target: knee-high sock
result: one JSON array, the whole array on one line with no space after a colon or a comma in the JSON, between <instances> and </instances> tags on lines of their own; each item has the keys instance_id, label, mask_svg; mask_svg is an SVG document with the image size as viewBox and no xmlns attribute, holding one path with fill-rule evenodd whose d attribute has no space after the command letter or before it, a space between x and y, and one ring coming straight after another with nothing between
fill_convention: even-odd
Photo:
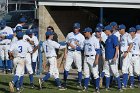
<instances>
[{"instance_id":1,"label":"knee-high sock","mask_svg":"<svg viewBox=\"0 0 140 93\"><path fill-rule=\"evenodd\" d=\"M58 87L61 86L60 79L58 78L55 79L56 84Z\"/></svg>"},{"instance_id":2,"label":"knee-high sock","mask_svg":"<svg viewBox=\"0 0 140 93\"><path fill-rule=\"evenodd\" d=\"M47 73L46 74L42 79L43 81L47 81L50 77L50 73L49 72Z\"/></svg>"},{"instance_id":3,"label":"knee-high sock","mask_svg":"<svg viewBox=\"0 0 140 93\"><path fill-rule=\"evenodd\" d=\"M123 78L122 82L125 88L127 86L128 80L128 74L126 73L127 74L123 74Z\"/></svg>"},{"instance_id":4,"label":"knee-high sock","mask_svg":"<svg viewBox=\"0 0 140 93\"><path fill-rule=\"evenodd\" d=\"M106 88L109 88L110 82L110 77L106 77Z\"/></svg>"},{"instance_id":5,"label":"knee-high sock","mask_svg":"<svg viewBox=\"0 0 140 93\"><path fill-rule=\"evenodd\" d=\"M118 89L121 89L121 85L120 76L116 78L118 85Z\"/></svg>"},{"instance_id":6,"label":"knee-high sock","mask_svg":"<svg viewBox=\"0 0 140 93\"><path fill-rule=\"evenodd\" d=\"M68 71L64 70L64 81L66 82L68 75Z\"/></svg>"},{"instance_id":7,"label":"knee-high sock","mask_svg":"<svg viewBox=\"0 0 140 93\"><path fill-rule=\"evenodd\" d=\"M82 72L78 72L78 83L81 83L82 79Z\"/></svg>"},{"instance_id":8,"label":"knee-high sock","mask_svg":"<svg viewBox=\"0 0 140 93\"><path fill-rule=\"evenodd\" d=\"M23 82L24 76L21 76L19 82L19 86L22 87L23 86Z\"/></svg>"},{"instance_id":9,"label":"knee-high sock","mask_svg":"<svg viewBox=\"0 0 140 93\"><path fill-rule=\"evenodd\" d=\"M34 77L33 79L33 74L31 74L29 75L30 83L30 84L33 83Z\"/></svg>"},{"instance_id":10,"label":"knee-high sock","mask_svg":"<svg viewBox=\"0 0 140 93\"><path fill-rule=\"evenodd\" d=\"M84 81L84 87L88 88L89 78L85 78Z\"/></svg>"},{"instance_id":11,"label":"knee-high sock","mask_svg":"<svg viewBox=\"0 0 140 93\"><path fill-rule=\"evenodd\" d=\"M130 84L133 85L134 85L134 76L130 76Z\"/></svg>"},{"instance_id":12,"label":"knee-high sock","mask_svg":"<svg viewBox=\"0 0 140 93\"><path fill-rule=\"evenodd\" d=\"M36 67L36 62L32 62L32 65L33 73L35 73Z\"/></svg>"},{"instance_id":13,"label":"knee-high sock","mask_svg":"<svg viewBox=\"0 0 140 93\"><path fill-rule=\"evenodd\" d=\"M95 79L95 83L96 89L99 89L99 84L100 78L96 78L98 79Z\"/></svg>"}]
</instances>

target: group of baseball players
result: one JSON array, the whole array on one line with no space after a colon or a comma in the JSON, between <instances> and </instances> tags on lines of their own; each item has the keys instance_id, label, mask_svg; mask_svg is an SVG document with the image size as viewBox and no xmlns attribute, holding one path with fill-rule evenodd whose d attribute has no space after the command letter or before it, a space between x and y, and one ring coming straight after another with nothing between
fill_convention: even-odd
<instances>
[{"instance_id":1,"label":"group of baseball players","mask_svg":"<svg viewBox=\"0 0 140 93\"><path fill-rule=\"evenodd\" d=\"M23 28L27 21L25 17L21 17L23 18L20 18L19 22L13 29L11 28L12 27L6 26L6 21L4 20L0 20L0 57L2 61L2 69L4 72L8 70L10 70L14 73L14 77L12 81L10 82L9 83L10 88L10 92L14 92L14 87L15 85L17 89L17 93L19 91L23 84L23 80L25 71L25 66L29 74L29 76L31 88L34 88L33 80L34 81L33 75L36 71L36 65L38 53L39 42L38 39L33 33L32 29L27 29L24 33Z\"/></svg>"},{"instance_id":2,"label":"group of baseball players","mask_svg":"<svg viewBox=\"0 0 140 93\"><path fill-rule=\"evenodd\" d=\"M12 62L14 66L13 73L14 71L14 76L11 82L9 82L10 92L14 92L14 85L16 88L17 92L21 92L23 85L23 81L25 70L26 68L29 76L31 88L34 88L34 80L33 75L36 71L36 64L38 53L38 49L41 49L42 52L44 52L48 63L49 63L49 70L43 78L39 78L39 86L41 90L43 83L47 81L50 77L54 77L56 84L59 90L63 90L67 89L67 80L73 61L77 68L78 76L77 83L77 87L82 88L83 84L83 91L88 91L88 87L90 79L94 80L95 93L100 93L99 88L102 87L103 79L105 77L105 85L106 91L110 90L110 85L113 77L118 86L118 90L121 92L125 89L127 89L128 81L130 81L130 88L133 89L134 87L134 76L138 76L138 83L140 87L140 67L139 69L140 63L140 24L135 27L130 27L127 32L124 24L119 25L118 26L116 22L112 22L108 25L104 27L102 23L98 23L94 31L91 27L87 27L82 31L80 28L80 23L73 23L73 31L69 33L66 37L66 41L63 45L54 40L54 30L52 27L48 27L46 33L45 32L46 39L43 43L41 48L39 48L39 42L37 37L33 33L32 29L27 29L24 34L22 27L27 22L26 18L22 17L19 24L13 29L7 26L5 21L3 20L0 21L0 54L3 65L3 69L7 68L11 70L12 68ZM62 84L59 75L59 71L57 65L57 56L56 49L64 49L64 57L66 61L64 65L64 72L63 77L64 81ZM122 75L122 79L120 79L120 74L118 66L120 66ZM102 66L99 65L99 59L102 59ZM84 74L84 81L82 85L82 77ZM102 70L103 71L99 71L99 66ZM84 60L82 63L82 58ZM83 68L82 66L83 63Z\"/></svg>"},{"instance_id":3,"label":"group of baseball players","mask_svg":"<svg viewBox=\"0 0 140 93\"><path fill-rule=\"evenodd\" d=\"M44 77L39 79L39 85L41 90L42 88L42 84L46 81L52 76L54 76L56 84L59 90L63 90L67 89L67 78L73 62L74 62L77 68L78 76L77 83L77 87L82 87L82 76L83 75L84 75L84 81L83 85L84 85L83 91L88 91L88 85L91 78L94 82L95 89L95 93L100 93L99 88L102 87L103 79L105 76L105 85L106 91L110 91L110 84L114 78L118 87L119 92L121 92L126 89L128 85L128 81L130 81L130 88L133 89L134 87L134 76L138 76L138 83L140 86L140 67L139 69L140 63L140 25L135 26L137 27L131 27L127 32L126 30L126 26L123 24L119 25L118 26L116 22L111 22L110 24L104 27L101 23L97 24L97 25L94 32L92 28L88 27L87 27L82 31L80 31L80 23L74 23L73 27L73 31L69 33L66 37L66 45L62 45L52 40L54 35L53 31L47 30L46 35L46 41L44 41L43 45L43 49L46 55L47 61L50 65L49 72L48 71ZM56 57L56 53L55 49L62 49L65 48L64 56L66 59L66 61L64 65L64 70L63 77L64 81L65 82L61 83L59 77L59 72L57 66ZM102 59L102 71L99 71L98 67L99 63L99 58ZM82 71L82 64L83 62L83 74L82 75ZM120 79L120 74L122 73L122 79ZM119 71L119 65L121 69L121 73ZM84 59L84 62L81 61ZM84 35L81 34L83 33Z\"/></svg>"}]
</instances>

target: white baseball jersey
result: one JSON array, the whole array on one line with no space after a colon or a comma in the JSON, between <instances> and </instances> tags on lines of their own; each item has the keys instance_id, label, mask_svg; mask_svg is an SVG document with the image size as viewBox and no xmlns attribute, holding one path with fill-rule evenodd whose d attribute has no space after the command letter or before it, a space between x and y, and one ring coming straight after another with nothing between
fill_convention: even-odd
<instances>
[{"instance_id":1,"label":"white baseball jersey","mask_svg":"<svg viewBox=\"0 0 140 93\"><path fill-rule=\"evenodd\" d=\"M46 57L52 57L57 56L56 53L55 49L61 49L66 48L66 46L62 46L58 43L49 39L43 42L43 47Z\"/></svg>"},{"instance_id":2,"label":"white baseball jersey","mask_svg":"<svg viewBox=\"0 0 140 93\"><path fill-rule=\"evenodd\" d=\"M67 35L66 40L67 43L71 43L72 45L76 46L75 42L78 42L81 48L83 48L83 43L85 39L84 36L80 33L79 33L75 35L74 32L71 32ZM68 49L73 50L69 45L68 48Z\"/></svg>"},{"instance_id":3,"label":"white baseball jersey","mask_svg":"<svg viewBox=\"0 0 140 93\"><path fill-rule=\"evenodd\" d=\"M140 55L140 37L136 35L135 38L131 39L133 40L133 46L131 50L132 55L133 54L137 54Z\"/></svg>"},{"instance_id":4,"label":"white baseball jersey","mask_svg":"<svg viewBox=\"0 0 140 93\"><path fill-rule=\"evenodd\" d=\"M116 32L115 30L113 34L118 37L119 42L120 40L120 35L119 31L116 30Z\"/></svg>"},{"instance_id":5,"label":"white baseball jersey","mask_svg":"<svg viewBox=\"0 0 140 93\"><path fill-rule=\"evenodd\" d=\"M16 55L18 56L16 57L26 57L26 56L28 52L31 53L32 53L32 49L31 45L27 42L23 40L18 40L18 41L12 44L11 45L9 51L13 52L14 51L18 51Z\"/></svg>"},{"instance_id":6,"label":"white baseball jersey","mask_svg":"<svg viewBox=\"0 0 140 93\"><path fill-rule=\"evenodd\" d=\"M99 40L94 36L90 37L89 39L85 39L84 44L84 55L96 55L96 51L94 50L99 49L100 49Z\"/></svg>"},{"instance_id":7,"label":"white baseball jersey","mask_svg":"<svg viewBox=\"0 0 140 93\"><path fill-rule=\"evenodd\" d=\"M24 35L23 38L23 40L26 40L27 38L35 43L34 44L33 46L32 44L33 49L35 46L38 46L39 42L36 36L33 35L31 39L28 35Z\"/></svg>"},{"instance_id":8,"label":"white baseball jersey","mask_svg":"<svg viewBox=\"0 0 140 93\"><path fill-rule=\"evenodd\" d=\"M11 27L6 26L4 29L0 30L0 35L3 36L8 36L12 34L13 36L13 31ZM0 40L0 43L5 44L11 43L11 40L9 39L2 39L4 40Z\"/></svg>"},{"instance_id":9,"label":"white baseball jersey","mask_svg":"<svg viewBox=\"0 0 140 93\"><path fill-rule=\"evenodd\" d=\"M127 51L128 48L130 43L133 43L131 35L127 33L125 33L125 34L121 36L120 41L120 47L122 52Z\"/></svg>"}]
</instances>

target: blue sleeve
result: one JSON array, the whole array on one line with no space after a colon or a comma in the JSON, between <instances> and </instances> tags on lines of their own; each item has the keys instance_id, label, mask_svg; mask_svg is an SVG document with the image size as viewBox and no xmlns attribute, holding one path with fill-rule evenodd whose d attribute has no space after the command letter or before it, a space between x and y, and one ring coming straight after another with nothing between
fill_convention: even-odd
<instances>
[{"instance_id":1,"label":"blue sleeve","mask_svg":"<svg viewBox=\"0 0 140 93\"><path fill-rule=\"evenodd\" d=\"M65 42L57 42L62 46L64 46L68 44Z\"/></svg>"},{"instance_id":2,"label":"blue sleeve","mask_svg":"<svg viewBox=\"0 0 140 93\"><path fill-rule=\"evenodd\" d=\"M101 53L101 49L95 49L96 53L96 54L100 55Z\"/></svg>"},{"instance_id":3,"label":"blue sleeve","mask_svg":"<svg viewBox=\"0 0 140 93\"><path fill-rule=\"evenodd\" d=\"M115 47L119 45L118 38L119 37L113 36L113 46Z\"/></svg>"},{"instance_id":4,"label":"blue sleeve","mask_svg":"<svg viewBox=\"0 0 140 93\"><path fill-rule=\"evenodd\" d=\"M81 51L82 50L80 46L77 46L76 49L77 51Z\"/></svg>"},{"instance_id":5,"label":"blue sleeve","mask_svg":"<svg viewBox=\"0 0 140 93\"><path fill-rule=\"evenodd\" d=\"M11 34L5 37L7 39L12 39L13 38L13 34Z\"/></svg>"}]
</instances>

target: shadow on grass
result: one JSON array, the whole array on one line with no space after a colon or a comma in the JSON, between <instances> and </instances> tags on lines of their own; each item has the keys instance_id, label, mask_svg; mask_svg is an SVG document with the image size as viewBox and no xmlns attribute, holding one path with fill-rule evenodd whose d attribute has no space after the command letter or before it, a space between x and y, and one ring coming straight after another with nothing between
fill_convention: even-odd
<instances>
[{"instance_id":1,"label":"shadow on grass","mask_svg":"<svg viewBox=\"0 0 140 93\"><path fill-rule=\"evenodd\" d=\"M7 90L9 89L1 88L0 89L0 93L9 93L11 92Z\"/></svg>"}]
</instances>

